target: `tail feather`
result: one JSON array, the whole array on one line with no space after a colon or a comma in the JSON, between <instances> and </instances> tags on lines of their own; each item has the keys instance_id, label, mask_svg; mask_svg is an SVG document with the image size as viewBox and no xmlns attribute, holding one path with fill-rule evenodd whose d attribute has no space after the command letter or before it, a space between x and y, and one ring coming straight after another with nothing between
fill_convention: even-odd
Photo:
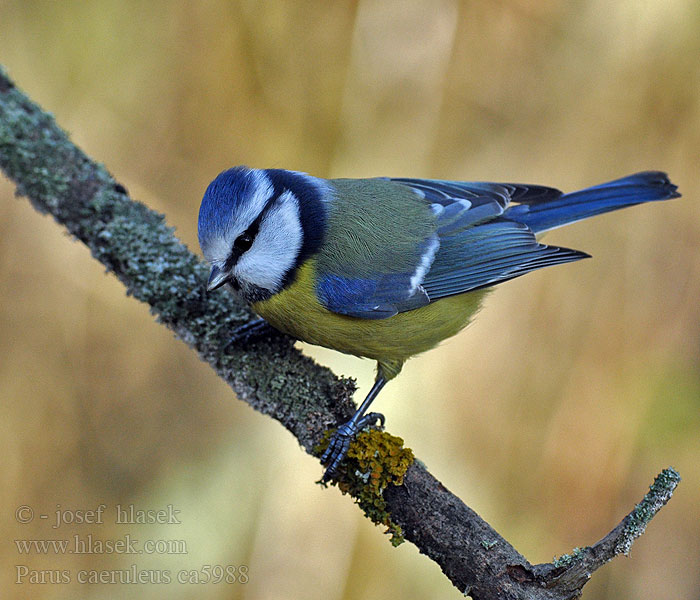
<instances>
[{"instance_id":1,"label":"tail feather","mask_svg":"<svg viewBox=\"0 0 700 600\"><path fill-rule=\"evenodd\" d=\"M537 234L590 217L629 206L651 201L663 200L680 197L676 186L672 184L665 173L656 171L645 171L575 192L561 195L556 199L537 201L537 197L530 201L524 198L520 204L509 207L504 213L505 218L525 224Z\"/></svg>"}]
</instances>

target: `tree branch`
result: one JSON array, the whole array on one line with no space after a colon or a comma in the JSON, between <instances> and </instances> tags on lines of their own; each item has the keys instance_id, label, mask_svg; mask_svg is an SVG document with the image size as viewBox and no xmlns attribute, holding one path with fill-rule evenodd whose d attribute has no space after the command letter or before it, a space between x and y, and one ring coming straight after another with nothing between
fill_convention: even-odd
<instances>
[{"instance_id":1,"label":"tree branch","mask_svg":"<svg viewBox=\"0 0 700 600\"><path fill-rule=\"evenodd\" d=\"M285 425L308 453L315 454L325 430L348 419L353 411L353 382L338 379L295 349L291 340L280 334L244 347L221 351L231 331L251 318L248 309L235 304L228 294L206 295L204 288L209 269L176 238L162 216L128 197L126 190L102 166L89 159L56 124L53 118L25 96L0 68L0 167L16 183L18 195L27 196L37 210L49 213L73 235L89 247L93 255L127 287L127 294L149 304L158 321L170 328L226 381L241 400ZM392 522L402 527L405 537L441 566L444 573L460 591L477 599L563 599L577 597L594 570L618 554L628 552L633 540L643 532L648 522L669 499L681 477L672 468L662 471L641 503L620 524L596 545L576 551L552 563L533 566L472 510L452 494L417 461L408 468L402 485L387 487L382 493Z\"/></svg>"}]
</instances>

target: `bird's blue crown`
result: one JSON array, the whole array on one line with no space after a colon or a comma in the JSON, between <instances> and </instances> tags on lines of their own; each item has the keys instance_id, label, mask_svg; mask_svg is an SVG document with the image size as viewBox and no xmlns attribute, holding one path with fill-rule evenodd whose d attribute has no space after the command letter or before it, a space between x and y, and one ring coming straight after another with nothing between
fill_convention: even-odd
<instances>
[{"instance_id":1,"label":"bird's blue crown","mask_svg":"<svg viewBox=\"0 0 700 600\"><path fill-rule=\"evenodd\" d=\"M317 251L323 239L326 221L326 202L330 194L328 186L323 180L302 173L278 169L257 170L242 166L237 166L221 173L212 181L205 192L200 208L198 222L198 232L200 245L203 249L212 239L224 237L246 213L262 212L264 208L277 200L285 192L290 191L298 201L299 217L303 232L303 244L298 263Z\"/></svg>"},{"instance_id":2,"label":"bird's blue crown","mask_svg":"<svg viewBox=\"0 0 700 600\"><path fill-rule=\"evenodd\" d=\"M261 182L260 174L244 166L238 166L227 170L218 175L209 185L206 190L200 207L198 221L198 231L200 246L204 245L211 237L218 235L223 235L229 230L239 214L240 204L253 195Z\"/></svg>"}]
</instances>

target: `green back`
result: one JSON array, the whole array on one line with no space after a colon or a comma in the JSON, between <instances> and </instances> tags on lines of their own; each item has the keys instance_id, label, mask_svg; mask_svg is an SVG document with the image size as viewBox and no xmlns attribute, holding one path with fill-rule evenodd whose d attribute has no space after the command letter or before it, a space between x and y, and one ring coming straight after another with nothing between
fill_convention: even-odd
<instances>
[{"instance_id":1,"label":"green back","mask_svg":"<svg viewBox=\"0 0 700 600\"><path fill-rule=\"evenodd\" d=\"M371 277L375 274L412 272L420 263L425 241L436 232L436 221L428 202L406 186L381 179L335 179L329 181L337 191L328 219L327 233L323 247L317 258L319 272L336 274L348 277Z\"/></svg>"}]
</instances>

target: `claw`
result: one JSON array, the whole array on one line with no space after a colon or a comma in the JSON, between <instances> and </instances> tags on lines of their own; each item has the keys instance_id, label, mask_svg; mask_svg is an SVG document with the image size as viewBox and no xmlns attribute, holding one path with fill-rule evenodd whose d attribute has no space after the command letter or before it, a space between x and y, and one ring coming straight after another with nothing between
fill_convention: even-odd
<instances>
[{"instance_id":1,"label":"claw","mask_svg":"<svg viewBox=\"0 0 700 600\"><path fill-rule=\"evenodd\" d=\"M339 465L345 457L349 448L351 441L360 430L379 420L383 428L385 420L383 415L379 413L365 413L376 396L387 382L383 375L378 375L372 388L367 396L350 420L344 424L340 425L329 441L329 445L321 457L322 465L328 465L322 479L325 482L331 479Z\"/></svg>"},{"instance_id":2,"label":"claw","mask_svg":"<svg viewBox=\"0 0 700 600\"><path fill-rule=\"evenodd\" d=\"M223 351L233 344L244 345L254 338L261 336L268 332L268 330L272 330L272 328L263 318L257 318L237 328L233 333L231 337L225 345Z\"/></svg>"},{"instance_id":3,"label":"claw","mask_svg":"<svg viewBox=\"0 0 700 600\"><path fill-rule=\"evenodd\" d=\"M359 431L380 421L382 429L385 422L384 416L380 413L373 412L367 414L356 420L352 419L338 427L338 428L331 438L328 445L321 458L321 463L328 466L322 479L326 483L334 474L337 468L346 456L351 442Z\"/></svg>"}]
</instances>

